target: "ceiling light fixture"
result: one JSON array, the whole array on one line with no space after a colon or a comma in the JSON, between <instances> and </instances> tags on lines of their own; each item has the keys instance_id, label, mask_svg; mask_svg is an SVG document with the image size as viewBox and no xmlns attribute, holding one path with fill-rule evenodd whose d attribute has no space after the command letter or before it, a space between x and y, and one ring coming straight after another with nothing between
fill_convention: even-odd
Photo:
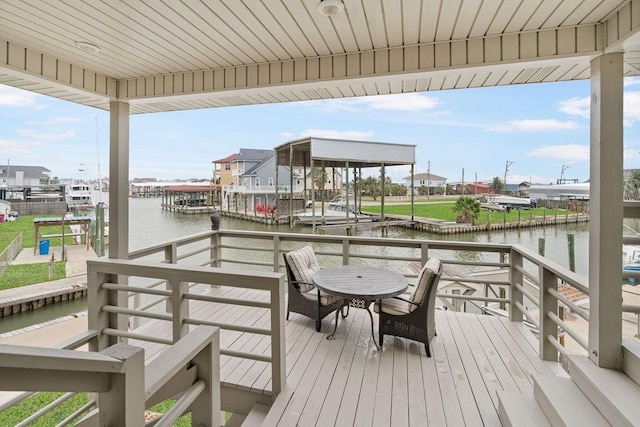
<instances>
[{"instance_id":1,"label":"ceiling light fixture","mask_svg":"<svg viewBox=\"0 0 640 427\"><path fill-rule=\"evenodd\" d=\"M100 48L96 45L92 43L83 41L75 41L75 46L80 49L84 51L89 53L96 54L100 52Z\"/></svg>"},{"instance_id":2,"label":"ceiling light fixture","mask_svg":"<svg viewBox=\"0 0 640 427\"><path fill-rule=\"evenodd\" d=\"M337 14L341 12L344 8L344 3L340 0L321 0L317 5L317 10L322 14L326 16L332 16Z\"/></svg>"}]
</instances>

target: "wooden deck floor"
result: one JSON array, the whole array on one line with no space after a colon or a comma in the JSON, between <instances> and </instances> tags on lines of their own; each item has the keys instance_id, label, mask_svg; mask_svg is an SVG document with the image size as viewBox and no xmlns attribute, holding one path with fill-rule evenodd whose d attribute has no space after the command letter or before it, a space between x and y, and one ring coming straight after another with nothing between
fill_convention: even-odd
<instances>
[{"instance_id":1,"label":"wooden deck floor","mask_svg":"<svg viewBox=\"0 0 640 427\"><path fill-rule=\"evenodd\" d=\"M286 324L287 386L274 403L265 421L265 426L426 426L499 426L496 390L506 390L530 395L533 391L530 372L566 376L559 364L542 361L537 354L538 340L523 326L498 317L442 311L436 311L437 336L432 342L432 358L427 358L423 344L390 336L386 336L381 353L371 341L371 332L368 314L363 310L351 309L348 317L340 320L336 336L331 340L324 339L332 329L333 315L324 319L321 333L315 332L314 322L293 312ZM269 364L222 356L221 361L221 379L226 386L268 393L271 387ZM268 326L269 316L267 310L216 304L193 303L192 316L259 326ZM266 337L222 330L220 347L268 354L269 343ZM221 288L215 292L228 296L261 299L266 297L254 291L232 290ZM171 328L155 325L144 327L159 335L166 335ZM147 358L152 357L163 346L147 344ZM374 331L377 336L377 323Z\"/></svg>"}]
</instances>

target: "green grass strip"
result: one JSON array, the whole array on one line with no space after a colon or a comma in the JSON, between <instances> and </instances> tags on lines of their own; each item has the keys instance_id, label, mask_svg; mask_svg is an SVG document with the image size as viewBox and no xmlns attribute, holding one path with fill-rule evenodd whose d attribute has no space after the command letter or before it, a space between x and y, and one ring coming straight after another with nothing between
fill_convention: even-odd
<instances>
[{"instance_id":1,"label":"green grass strip","mask_svg":"<svg viewBox=\"0 0 640 427\"><path fill-rule=\"evenodd\" d=\"M0 276L0 290L47 282L49 281L49 263L40 263L36 264L26 264L10 265L6 267L4 271ZM53 281L66 278L66 261L54 261Z\"/></svg>"}]
</instances>

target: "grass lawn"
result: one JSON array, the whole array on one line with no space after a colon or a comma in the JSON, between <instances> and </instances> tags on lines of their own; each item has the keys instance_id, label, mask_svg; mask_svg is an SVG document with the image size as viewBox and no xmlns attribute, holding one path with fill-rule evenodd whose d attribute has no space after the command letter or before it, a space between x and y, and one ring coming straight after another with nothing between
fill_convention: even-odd
<instances>
[{"instance_id":1,"label":"grass lawn","mask_svg":"<svg viewBox=\"0 0 640 427\"><path fill-rule=\"evenodd\" d=\"M555 216L554 215L562 216L566 215L567 211L563 209L534 208L527 210L512 210L508 213L504 212L492 212L481 208L480 214L475 223L479 225L487 224L488 217L492 223L513 222L517 222L520 214L520 220L524 221L534 218L541 218L546 215L547 219ZM439 203L414 204L414 217L432 218L450 221L455 221L457 214L452 210L456 202L445 203L437 202ZM400 205L385 205L385 214L411 216L411 205L409 203ZM362 207L363 212L376 213L380 213L381 209L380 206L367 205ZM569 216L576 213L569 212Z\"/></svg>"},{"instance_id":2,"label":"grass lawn","mask_svg":"<svg viewBox=\"0 0 640 427\"><path fill-rule=\"evenodd\" d=\"M30 285L49 281L49 263L39 263L35 264L30 264L8 265L0 275L0 290ZM66 277L66 261L54 261L53 280L58 280Z\"/></svg>"},{"instance_id":3,"label":"grass lawn","mask_svg":"<svg viewBox=\"0 0 640 427\"><path fill-rule=\"evenodd\" d=\"M43 217L43 215L21 215L16 221L5 221L0 224L0 253L22 232L23 234L23 247L28 248L33 248L35 244L35 229L33 219ZM58 226L54 227L40 227L41 233L48 234L61 234L61 227ZM50 241L50 246L61 246L62 238L48 238ZM65 244L74 244L73 237L65 237ZM70 226L65 226L65 233L72 233Z\"/></svg>"},{"instance_id":4,"label":"grass lawn","mask_svg":"<svg viewBox=\"0 0 640 427\"><path fill-rule=\"evenodd\" d=\"M0 290L23 286L45 282L49 281L49 263L45 263L18 265L8 265L0 276ZM33 222L34 218L42 217L42 215L28 215L21 216L15 221L7 221L0 223L0 253L4 251L19 234L23 232L23 250L30 250L34 247L35 241L34 233L35 229ZM56 261L54 264L53 280L61 279L66 277L64 261ZM61 246L62 242L62 238L50 238L50 246ZM72 237L65 237L65 244L73 244L74 241ZM50 232L60 233L61 229L48 231L47 228L53 227L40 227L48 233ZM71 228L66 226L65 232L72 233Z\"/></svg>"}]
</instances>

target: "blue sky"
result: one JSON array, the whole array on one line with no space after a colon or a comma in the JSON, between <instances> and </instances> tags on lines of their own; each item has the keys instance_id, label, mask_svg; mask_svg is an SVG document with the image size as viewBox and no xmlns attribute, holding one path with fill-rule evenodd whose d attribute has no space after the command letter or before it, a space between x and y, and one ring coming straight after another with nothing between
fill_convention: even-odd
<instances>
[{"instance_id":1,"label":"blue sky","mask_svg":"<svg viewBox=\"0 0 640 427\"><path fill-rule=\"evenodd\" d=\"M164 180L211 177L212 161L236 152L241 148L271 148L291 140L309 136L376 141L416 145L416 173L426 172L429 161L431 173L445 177L450 181L460 181L463 167L466 182L504 176L506 161L512 162L506 177L509 184L530 180L536 183L555 183L565 165L564 177L586 181L589 177L589 81L579 81L445 91L319 101L136 115L131 118L130 178L152 177ZM51 170L51 176L80 179L97 179L99 158L101 175L108 176L108 113L98 110L0 85L0 163L44 166ZM628 79L625 84L625 168L640 168L638 153L640 149L640 80ZM395 183L409 174L407 168L389 168L389 175Z\"/></svg>"}]
</instances>

